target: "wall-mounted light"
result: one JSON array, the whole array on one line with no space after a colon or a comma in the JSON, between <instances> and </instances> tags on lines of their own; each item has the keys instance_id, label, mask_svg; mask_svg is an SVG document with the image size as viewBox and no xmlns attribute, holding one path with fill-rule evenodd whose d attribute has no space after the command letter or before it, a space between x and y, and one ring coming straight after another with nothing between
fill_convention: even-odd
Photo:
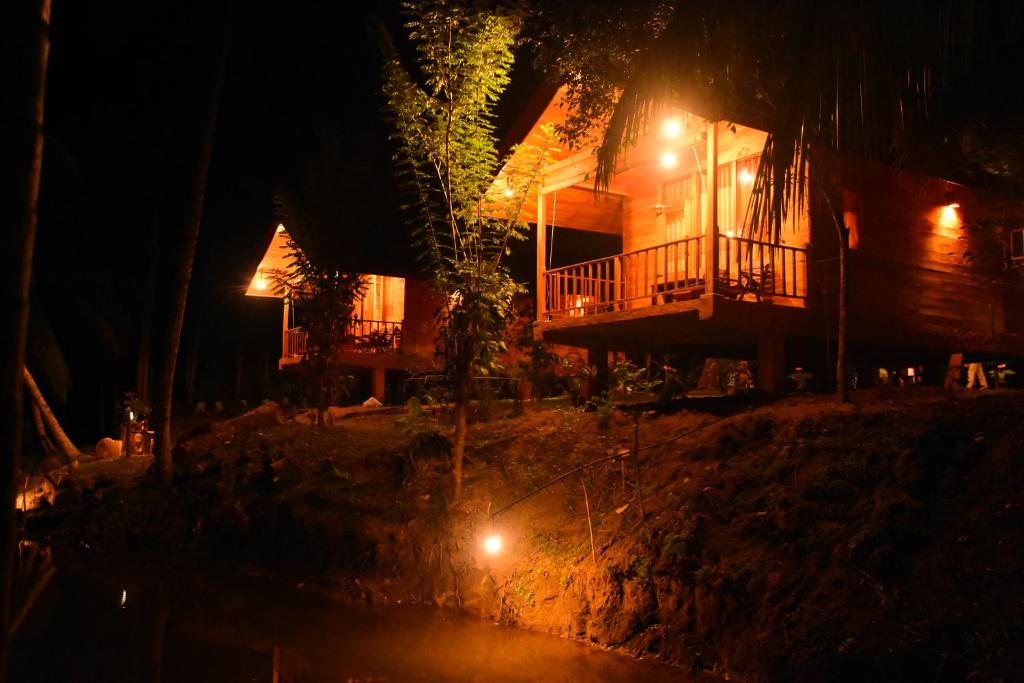
<instances>
[{"instance_id":1,"label":"wall-mounted light","mask_svg":"<svg viewBox=\"0 0 1024 683\"><path fill-rule=\"evenodd\" d=\"M755 178L753 173L748 169L744 168L739 171L738 175L738 179L741 184L745 185L749 185L753 183Z\"/></svg>"},{"instance_id":2,"label":"wall-mounted light","mask_svg":"<svg viewBox=\"0 0 1024 683\"><path fill-rule=\"evenodd\" d=\"M514 196L515 192L512 188L506 188L504 191L504 195L507 197L511 197Z\"/></svg>"},{"instance_id":3,"label":"wall-mounted light","mask_svg":"<svg viewBox=\"0 0 1024 683\"><path fill-rule=\"evenodd\" d=\"M954 202L943 206L940 211L940 225L943 227L958 227L960 224L959 210L961 204Z\"/></svg>"},{"instance_id":4,"label":"wall-mounted light","mask_svg":"<svg viewBox=\"0 0 1024 683\"><path fill-rule=\"evenodd\" d=\"M279 234L284 232L285 231L285 227L283 223L279 223L275 231Z\"/></svg>"},{"instance_id":5,"label":"wall-mounted light","mask_svg":"<svg viewBox=\"0 0 1024 683\"><path fill-rule=\"evenodd\" d=\"M674 168L678 163L678 158L677 154L671 151L666 151L661 154L660 163L663 168Z\"/></svg>"},{"instance_id":6,"label":"wall-mounted light","mask_svg":"<svg viewBox=\"0 0 1024 683\"><path fill-rule=\"evenodd\" d=\"M663 136L670 139L678 138L682 134L684 129L682 121L677 118L669 118L662 123L661 130Z\"/></svg>"}]
</instances>

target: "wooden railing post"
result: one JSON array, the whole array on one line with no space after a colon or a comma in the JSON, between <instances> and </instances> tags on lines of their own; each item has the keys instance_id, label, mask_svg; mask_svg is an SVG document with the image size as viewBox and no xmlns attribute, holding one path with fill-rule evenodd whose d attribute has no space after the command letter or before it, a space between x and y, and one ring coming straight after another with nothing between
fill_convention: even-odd
<instances>
[{"instance_id":1,"label":"wooden railing post","mask_svg":"<svg viewBox=\"0 0 1024 683\"><path fill-rule=\"evenodd\" d=\"M547 312L545 271L546 267L546 255L547 251L546 242L545 209L545 195L538 188L537 197L536 231L537 237L536 264L536 272L537 286L536 320L540 321L544 319Z\"/></svg>"},{"instance_id":2,"label":"wooden railing post","mask_svg":"<svg viewBox=\"0 0 1024 683\"><path fill-rule=\"evenodd\" d=\"M708 123L707 137L707 150L705 179L706 187L706 254L705 295L713 298L718 274L718 231L717 216L718 206L717 185L718 163L718 121L712 121Z\"/></svg>"}]
</instances>

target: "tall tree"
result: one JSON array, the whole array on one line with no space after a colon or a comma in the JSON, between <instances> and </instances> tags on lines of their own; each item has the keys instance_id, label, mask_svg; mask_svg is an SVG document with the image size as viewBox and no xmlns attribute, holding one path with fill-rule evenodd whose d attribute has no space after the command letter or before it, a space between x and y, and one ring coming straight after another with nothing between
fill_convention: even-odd
<instances>
[{"instance_id":1,"label":"tall tree","mask_svg":"<svg viewBox=\"0 0 1024 683\"><path fill-rule=\"evenodd\" d=\"M0 28L0 102L0 188L0 278L0 459L0 682L7 679L12 611L12 583L17 538L14 508L22 443L23 411L23 372L29 309L29 295L44 137L43 128L44 98L50 42L50 0L18 0L4 11L5 20Z\"/></svg>"},{"instance_id":2,"label":"tall tree","mask_svg":"<svg viewBox=\"0 0 1024 683\"><path fill-rule=\"evenodd\" d=\"M453 387L455 405L453 451L454 501L461 497L462 469L473 374L489 372L504 346L500 333L513 314L512 297L521 290L502 261L515 241L525 239L526 225L518 219L523 201L538 172L545 150L539 148L518 157L517 168L503 167L508 189L494 194L488 191L500 163L495 148L493 107L507 85L522 18L521 10L507 5L437 0L403 4L408 19L406 26L416 51L412 70L405 67L386 33L382 42L385 55L383 92L393 124L399 175L412 199L407 209L420 255L444 304L440 313L437 349Z\"/></svg>"},{"instance_id":3,"label":"tall tree","mask_svg":"<svg viewBox=\"0 0 1024 683\"><path fill-rule=\"evenodd\" d=\"M191 188L186 207L181 216L180 232L177 244L179 250L172 275L173 297L161 338L164 345L157 374L156 392L154 396L153 424L156 435L156 461L159 479L162 484L169 485L173 477L171 421L174 379L191 276L203 213L208 174L230 46L232 14L228 11L222 36L219 55L208 92L191 179Z\"/></svg>"},{"instance_id":4,"label":"tall tree","mask_svg":"<svg viewBox=\"0 0 1024 683\"><path fill-rule=\"evenodd\" d=\"M594 4L582 9L573 4L543 0L531 31L543 62L568 86L569 115L560 133L577 145L595 144L598 158L597 184L607 183L619 154L665 106L677 106L715 120L740 121L768 131L747 219L747 230L776 241L788 213L803 210L813 190L832 206L839 239L838 255L845 266L847 230L842 221L841 176L832 183L808 184L827 164L830 151L848 157L899 163L912 150L932 146L929 162L949 162L947 147L924 136L940 121L969 118L973 108L1003 100L993 94L1009 90L1019 100L1020 87L998 82L1011 73L1024 11L1013 1L862 2L781 0L771 3L743 0L726 3L709 0ZM840 278L840 375L845 372L845 278ZM990 94L973 98L979 81L988 81Z\"/></svg>"}]
</instances>

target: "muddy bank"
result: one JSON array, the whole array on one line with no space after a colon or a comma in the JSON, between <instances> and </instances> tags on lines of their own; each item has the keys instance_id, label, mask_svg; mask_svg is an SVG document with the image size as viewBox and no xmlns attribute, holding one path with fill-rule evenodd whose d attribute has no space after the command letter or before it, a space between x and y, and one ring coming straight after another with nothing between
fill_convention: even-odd
<instances>
[{"instance_id":1,"label":"muddy bank","mask_svg":"<svg viewBox=\"0 0 1024 683\"><path fill-rule=\"evenodd\" d=\"M705 429L642 454L639 468L612 460L569 478L490 521L489 512L582 463L632 446L633 419L618 413L604 430L597 415L567 408L537 408L473 425L466 498L449 509L447 443L427 426L389 415L355 418L321 434L300 425L268 426L237 433L182 461L174 495L101 477L59 493L55 509L30 519L33 533L89 553L139 551L187 556L307 581L348 599L440 605L657 659L693 671L711 671L746 680L1020 680L1024 675L1018 644L1024 634L1024 498L1021 484L1024 431L1024 398L1011 392L949 401L941 395L918 391L861 395L861 406L841 409L815 399L792 400L727 418ZM642 446L717 420L716 416L682 411L673 415L646 415L639 424ZM500 532L506 547L494 558L481 551L482 536Z\"/></svg>"}]
</instances>

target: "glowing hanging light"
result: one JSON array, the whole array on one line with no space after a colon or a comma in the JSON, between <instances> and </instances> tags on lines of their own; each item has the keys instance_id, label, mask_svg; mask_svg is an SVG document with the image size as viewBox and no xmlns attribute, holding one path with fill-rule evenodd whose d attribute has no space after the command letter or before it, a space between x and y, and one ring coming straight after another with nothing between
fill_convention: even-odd
<instances>
[{"instance_id":1,"label":"glowing hanging light","mask_svg":"<svg viewBox=\"0 0 1024 683\"><path fill-rule=\"evenodd\" d=\"M283 223L279 223L276 229L276 232L280 234L284 232L285 231L285 227Z\"/></svg>"},{"instance_id":2,"label":"glowing hanging light","mask_svg":"<svg viewBox=\"0 0 1024 683\"><path fill-rule=\"evenodd\" d=\"M675 152L667 151L662 153L660 160L661 166L665 168L674 168L678 163L678 157Z\"/></svg>"},{"instance_id":3,"label":"glowing hanging light","mask_svg":"<svg viewBox=\"0 0 1024 683\"><path fill-rule=\"evenodd\" d=\"M684 129L682 121L677 118L671 118L664 121L661 128L663 134L666 138L673 139L678 137L682 134Z\"/></svg>"},{"instance_id":4,"label":"glowing hanging light","mask_svg":"<svg viewBox=\"0 0 1024 683\"><path fill-rule=\"evenodd\" d=\"M504 190L504 194L506 197L510 197L514 196L515 192L512 188L508 188Z\"/></svg>"},{"instance_id":5,"label":"glowing hanging light","mask_svg":"<svg viewBox=\"0 0 1024 683\"><path fill-rule=\"evenodd\" d=\"M745 168L740 170L738 175L738 179L741 184L748 185L752 184L754 180L754 174L748 169Z\"/></svg>"},{"instance_id":6,"label":"glowing hanging light","mask_svg":"<svg viewBox=\"0 0 1024 683\"><path fill-rule=\"evenodd\" d=\"M255 288L262 291L268 289L268 281L261 276L260 278L255 281Z\"/></svg>"},{"instance_id":7,"label":"glowing hanging light","mask_svg":"<svg viewBox=\"0 0 1024 683\"><path fill-rule=\"evenodd\" d=\"M503 545L501 535L493 534L487 537L486 537L483 543L483 547L486 552L491 555L495 555L501 551Z\"/></svg>"}]
</instances>

